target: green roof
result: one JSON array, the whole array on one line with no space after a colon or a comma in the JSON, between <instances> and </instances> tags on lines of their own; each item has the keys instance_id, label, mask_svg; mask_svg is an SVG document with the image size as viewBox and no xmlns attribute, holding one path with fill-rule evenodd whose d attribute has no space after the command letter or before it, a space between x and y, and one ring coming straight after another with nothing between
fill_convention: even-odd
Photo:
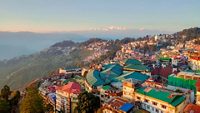
<instances>
[{"instance_id":1,"label":"green roof","mask_svg":"<svg viewBox=\"0 0 200 113\"><path fill-rule=\"evenodd\" d=\"M104 70L100 72L101 71L95 70L91 71L87 74L86 79L90 85L94 86L98 86L106 84L109 84L113 79L114 78L115 78L121 75L123 71L122 65L121 67L119 64L110 64L108 65L107 65L103 68L105 68Z\"/></svg>"},{"instance_id":2,"label":"green roof","mask_svg":"<svg viewBox=\"0 0 200 113\"><path fill-rule=\"evenodd\" d=\"M131 78L142 82L146 81L149 77L148 75L137 72L127 72L129 73L124 73L124 74L118 77L117 76L117 80L121 81L125 79L130 79Z\"/></svg>"},{"instance_id":3,"label":"green roof","mask_svg":"<svg viewBox=\"0 0 200 113\"><path fill-rule=\"evenodd\" d=\"M144 64L139 65L130 64L124 67L126 69L131 69L135 70L142 71L148 70L145 65L142 65Z\"/></svg>"},{"instance_id":4,"label":"green roof","mask_svg":"<svg viewBox=\"0 0 200 113\"><path fill-rule=\"evenodd\" d=\"M149 89L145 88L146 87L142 87L137 89L136 88L136 92L142 94L156 99L161 100L170 104L175 107L176 106L177 106L182 103L185 99L185 98L184 96L176 95L172 96L174 97L170 97L171 94L173 94L167 91L158 90L153 88Z\"/></svg>"},{"instance_id":5,"label":"green roof","mask_svg":"<svg viewBox=\"0 0 200 113\"><path fill-rule=\"evenodd\" d=\"M87 82L91 85L94 86L99 86L104 84L104 81L100 79L102 78L99 77L99 73L101 73L97 70L93 70L89 72L88 73L86 77Z\"/></svg>"},{"instance_id":6,"label":"green roof","mask_svg":"<svg viewBox=\"0 0 200 113\"><path fill-rule=\"evenodd\" d=\"M195 70L195 74L196 74L200 75L200 70Z\"/></svg>"},{"instance_id":7,"label":"green roof","mask_svg":"<svg viewBox=\"0 0 200 113\"><path fill-rule=\"evenodd\" d=\"M126 61L125 59L125 63L124 61L125 65L133 64L136 65L141 65L141 62L139 60L133 59L127 59Z\"/></svg>"},{"instance_id":8,"label":"green roof","mask_svg":"<svg viewBox=\"0 0 200 113\"><path fill-rule=\"evenodd\" d=\"M108 90L112 87L108 85L104 86L103 85L102 89L107 90Z\"/></svg>"},{"instance_id":9,"label":"green roof","mask_svg":"<svg viewBox=\"0 0 200 113\"><path fill-rule=\"evenodd\" d=\"M195 94L196 92L196 84L197 80L187 79L182 78L171 75L169 75L168 78L168 84L174 86L185 88L189 89L194 90Z\"/></svg>"},{"instance_id":10,"label":"green roof","mask_svg":"<svg viewBox=\"0 0 200 113\"><path fill-rule=\"evenodd\" d=\"M144 71L148 70L146 66L142 64L139 60L133 59L128 59L125 61L125 65L124 68L127 69L135 70L140 71Z\"/></svg>"},{"instance_id":11,"label":"green roof","mask_svg":"<svg viewBox=\"0 0 200 113\"><path fill-rule=\"evenodd\" d=\"M160 57L159 61L160 60L165 61L171 60L171 58L167 57Z\"/></svg>"}]
</instances>

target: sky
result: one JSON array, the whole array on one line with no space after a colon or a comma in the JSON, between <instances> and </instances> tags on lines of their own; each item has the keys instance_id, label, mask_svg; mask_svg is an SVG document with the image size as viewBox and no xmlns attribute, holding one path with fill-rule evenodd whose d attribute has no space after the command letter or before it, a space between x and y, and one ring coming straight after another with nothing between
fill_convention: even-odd
<instances>
[{"instance_id":1,"label":"sky","mask_svg":"<svg viewBox=\"0 0 200 113\"><path fill-rule=\"evenodd\" d=\"M128 30L132 29L143 30L152 30L171 31L173 32L181 30L185 28L195 27L199 27L200 23L200 0L0 0L0 31L12 31L16 32L20 31L43 32L49 32L90 31L99 31L122 30Z\"/></svg>"}]
</instances>

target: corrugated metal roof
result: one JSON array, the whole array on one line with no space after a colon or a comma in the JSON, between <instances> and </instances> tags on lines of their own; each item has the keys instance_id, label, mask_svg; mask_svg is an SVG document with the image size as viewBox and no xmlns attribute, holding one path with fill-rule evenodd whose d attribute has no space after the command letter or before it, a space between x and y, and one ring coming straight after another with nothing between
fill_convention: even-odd
<instances>
[{"instance_id":1,"label":"corrugated metal roof","mask_svg":"<svg viewBox=\"0 0 200 113\"><path fill-rule=\"evenodd\" d=\"M171 93L167 91L157 90L153 88L152 88L149 90L147 92L145 87L142 87L137 89L136 88L136 92L150 97L161 100L170 104L173 106L176 106L183 102L185 99L185 97L183 96L177 95L171 96L172 93Z\"/></svg>"},{"instance_id":2,"label":"corrugated metal roof","mask_svg":"<svg viewBox=\"0 0 200 113\"><path fill-rule=\"evenodd\" d=\"M141 71L145 71L149 69L145 68L147 67L145 66L141 64L141 65L130 64L128 65L123 68L128 69L129 69Z\"/></svg>"},{"instance_id":3,"label":"corrugated metal roof","mask_svg":"<svg viewBox=\"0 0 200 113\"><path fill-rule=\"evenodd\" d=\"M126 73L117 78L117 80L121 80L119 81L126 79L130 79L130 78L141 81L142 82L146 81L149 77L148 75L137 72L128 72L130 73Z\"/></svg>"},{"instance_id":4,"label":"corrugated metal roof","mask_svg":"<svg viewBox=\"0 0 200 113\"><path fill-rule=\"evenodd\" d=\"M126 60L125 61L125 65L133 64L136 65L141 65L141 62L139 60L135 59L128 59Z\"/></svg>"},{"instance_id":5,"label":"corrugated metal roof","mask_svg":"<svg viewBox=\"0 0 200 113\"><path fill-rule=\"evenodd\" d=\"M130 103L126 103L119 108L119 109L126 112L130 111L134 106L134 105Z\"/></svg>"},{"instance_id":6,"label":"corrugated metal roof","mask_svg":"<svg viewBox=\"0 0 200 113\"><path fill-rule=\"evenodd\" d=\"M104 83L103 79L102 81L99 75L101 73L97 70L93 70L91 71L87 74L86 79L89 84L93 86L99 86L104 84Z\"/></svg>"}]
</instances>

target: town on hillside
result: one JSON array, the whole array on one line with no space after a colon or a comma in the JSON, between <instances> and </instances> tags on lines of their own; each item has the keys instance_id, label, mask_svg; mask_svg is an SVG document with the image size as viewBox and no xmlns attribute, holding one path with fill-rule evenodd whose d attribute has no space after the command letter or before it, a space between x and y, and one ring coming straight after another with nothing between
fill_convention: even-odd
<instances>
[{"instance_id":1,"label":"town on hillside","mask_svg":"<svg viewBox=\"0 0 200 113\"><path fill-rule=\"evenodd\" d=\"M39 80L38 90L44 101L53 107L53 112L60 113L90 113L94 112L103 113L200 113L200 45L195 42L199 42L199 38L183 41L177 40L177 34L173 35L159 34L161 35L147 36L142 39L134 40L120 45L120 49L115 52L115 56L111 59L106 57L100 62L95 62L95 59L99 58L109 52L108 48L112 41L99 41L93 42L83 48L93 51L93 54L84 60L85 62L94 61L88 66L78 67L70 68L72 69L62 67L56 70L50 75ZM182 39L184 39L185 35L182 35Z\"/></svg>"}]
</instances>

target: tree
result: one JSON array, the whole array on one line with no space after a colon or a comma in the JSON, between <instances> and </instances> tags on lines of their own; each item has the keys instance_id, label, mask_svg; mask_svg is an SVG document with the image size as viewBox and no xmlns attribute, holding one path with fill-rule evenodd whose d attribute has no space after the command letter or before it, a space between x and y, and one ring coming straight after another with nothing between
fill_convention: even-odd
<instances>
[{"instance_id":1,"label":"tree","mask_svg":"<svg viewBox=\"0 0 200 113\"><path fill-rule=\"evenodd\" d=\"M82 113L93 113L98 110L99 107L100 109L100 98L96 96L91 93L86 92L82 92L84 93L79 94L78 99L78 103L77 110Z\"/></svg>"},{"instance_id":2,"label":"tree","mask_svg":"<svg viewBox=\"0 0 200 113\"><path fill-rule=\"evenodd\" d=\"M13 106L17 105L19 101L20 97L20 92L18 91L13 91L11 94L12 99L11 97L10 102L10 104Z\"/></svg>"},{"instance_id":3,"label":"tree","mask_svg":"<svg viewBox=\"0 0 200 113\"><path fill-rule=\"evenodd\" d=\"M4 100L0 100L0 113L10 113L11 109L11 107L8 101Z\"/></svg>"},{"instance_id":4,"label":"tree","mask_svg":"<svg viewBox=\"0 0 200 113\"><path fill-rule=\"evenodd\" d=\"M8 98L11 92L10 89L10 87L6 85L1 89L1 97L7 101L8 101Z\"/></svg>"},{"instance_id":5,"label":"tree","mask_svg":"<svg viewBox=\"0 0 200 113\"><path fill-rule=\"evenodd\" d=\"M20 113L43 113L44 111L43 101L42 98L38 93L38 92L37 88L33 87L29 88L26 89L26 94L23 99L20 105Z\"/></svg>"}]
</instances>

